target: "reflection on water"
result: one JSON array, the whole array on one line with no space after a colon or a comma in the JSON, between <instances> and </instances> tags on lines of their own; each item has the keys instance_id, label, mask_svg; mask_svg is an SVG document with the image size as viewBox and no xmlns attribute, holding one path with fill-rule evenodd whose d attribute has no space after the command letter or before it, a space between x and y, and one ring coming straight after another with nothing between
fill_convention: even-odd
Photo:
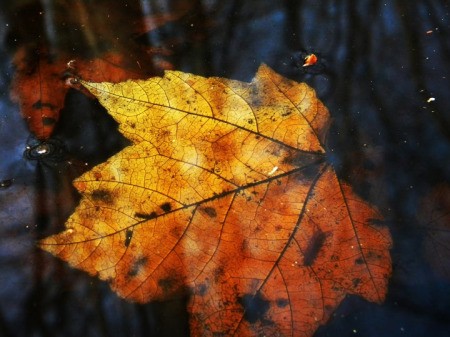
<instances>
[{"instance_id":1,"label":"reflection on water","mask_svg":"<svg viewBox=\"0 0 450 337\"><path fill-rule=\"evenodd\" d=\"M433 195L433 204L448 206L438 194L432 194L436 187L450 184L450 108L447 97L450 87L447 72L450 60L450 7L438 1L358 1L326 2L288 0L271 2L249 1L50 1L21 0L1 4L0 99L0 336L121 336L128 335L187 336L187 317L184 298L168 302L136 305L117 299L107 285L69 267L35 247L36 240L61 230L65 220L77 204L79 197L70 184L73 179L126 146L128 142L117 131L117 126L98 103L73 90L68 90L59 116L41 125L51 126L51 137L43 139L31 133L9 93L15 74L38 72L45 49L45 64L62 66L61 73L67 70L66 63L76 59L80 65L100 57L110 62L110 54L123 56L120 66L135 73L156 74L171 68L208 76L221 76L249 81L262 61L287 77L311 84L330 110L333 120L328 141L329 160L334 164L341 178L351 183L359 194L377 206L385 216L394 238L393 256L394 270L386 303L379 306L351 296L344 302L327 325L317 331L316 336L378 335L399 336L446 335L450 328L449 265L442 252L450 249L450 242L433 217L434 208L422 213L425 195ZM317 67L302 67L304 56L314 52L318 57ZM430 236L444 248L435 254L425 254ZM43 83L33 88L36 92L45 88ZM60 81L59 70L52 80ZM41 101L36 109L46 109ZM48 97L56 94L50 90Z\"/></svg>"}]
</instances>

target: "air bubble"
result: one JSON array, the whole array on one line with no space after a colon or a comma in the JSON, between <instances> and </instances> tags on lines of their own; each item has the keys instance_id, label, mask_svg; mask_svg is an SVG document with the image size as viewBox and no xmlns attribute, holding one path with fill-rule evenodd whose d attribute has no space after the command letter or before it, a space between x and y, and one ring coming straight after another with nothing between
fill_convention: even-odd
<instances>
[{"instance_id":1,"label":"air bubble","mask_svg":"<svg viewBox=\"0 0 450 337\"><path fill-rule=\"evenodd\" d=\"M35 160L42 161L40 160L55 162L63 161L64 157L65 149L63 144L61 141L54 139L50 139L45 141L38 141L31 145L27 146L24 152L24 157L30 160Z\"/></svg>"}]
</instances>

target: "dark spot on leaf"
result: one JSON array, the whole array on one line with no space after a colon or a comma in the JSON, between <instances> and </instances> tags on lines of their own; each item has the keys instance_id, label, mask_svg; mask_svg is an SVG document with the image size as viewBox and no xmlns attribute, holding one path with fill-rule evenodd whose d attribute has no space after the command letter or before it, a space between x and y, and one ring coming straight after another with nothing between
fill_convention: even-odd
<instances>
[{"instance_id":1,"label":"dark spot on leaf","mask_svg":"<svg viewBox=\"0 0 450 337\"><path fill-rule=\"evenodd\" d=\"M161 204L160 207L163 211L167 213L167 212L171 211L172 208L170 203L168 202Z\"/></svg>"},{"instance_id":2,"label":"dark spot on leaf","mask_svg":"<svg viewBox=\"0 0 450 337\"><path fill-rule=\"evenodd\" d=\"M249 246L248 241L247 239L243 239L241 246L241 251L243 255L247 255L248 250Z\"/></svg>"},{"instance_id":3,"label":"dark spot on leaf","mask_svg":"<svg viewBox=\"0 0 450 337\"><path fill-rule=\"evenodd\" d=\"M254 120L253 122L253 119L249 119L247 122L250 124L253 124Z\"/></svg>"},{"instance_id":4,"label":"dark spot on leaf","mask_svg":"<svg viewBox=\"0 0 450 337\"><path fill-rule=\"evenodd\" d=\"M172 226L172 228L170 230L170 234L174 236L175 238L179 238L183 235L185 228L181 226Z\"/></svg>"},{"instance_id":5,"label":"dark spot on leaf","mask_svg":"<svg viewBox=\"0 0 450 337\"><path fill-rule=\"evenodd\" d=\"M361 283L361 279L359 278L354 278L352 281L354 289L355 288Z\"/></svg>"},{"instance_id":6,"label":"dark spot on leaf","mask_svg":"<svg viewBox=\"0 0 450 337\"><path fill-rule=\"evenodd\" d=\"M42 103L42 101L41 100L37 100L32 106L32 108L37 109L41 109L45 107L49 108L50 109L55 109L55 106L53 104L47 103Z\"/></svg>"},{"instance_id":7,"label":"dark spot on leaf","mask_svg":"<svg viewBox=\"0 0 450 337\"><path fill-rule=\"evenodd\" d=\"M287 108L285 110L281 115L281 116L286 117L292 114L293 111L291 109Z\"/></svg>"},{"instance_id":8,"label":"dark spot on leaf","mask_svg":"<svg viewBox=\"0 0 450 337\"><path fill-rule=\"evenodd\" d=\"M137 217L148 220L153 219L157 217L157 213L153 211L149 214L136 212L135 215L135 217Z\"/></svg>"},{"instance_id":9,"label":"dark spot on leaf","mask_svg":"<svg viewBox=\"0 0 450 337\"><path fill-rule=\"evenodd\" d=\"M326 238L326 234L318 229L312 236L304 253L304 265L307 266L311 266L314 262L320 250L324 244Z\"/></svg>"},{"instance_id":10,"label":"dark spot on leaf","mask_svg":"<svg viewBox=\"0 0 450 337\"><path fill-rule=\"evenodd\" d=\"M264 322L264 316L270 308L270 302L266 299L258 292L256 295L245 294L243 297L239 297L238 300L244 309L244 319L250 323L254 323L259 320Z\"/></svg>"},{"instance_id":11,"label":"dark spot on leaf","mask_svg":"<svg viewBox=\"0 0 450 337\"><path fill-rule=\"evenodd\" d=\"M161 279L158 282L158 286L162 288L163 292L166 293L170 292L175 285L176 284L176 280L174 278L168 277L169 278Z\"/></svg>"},{"instance_id":12,"label":"dark spot on leaf","mask_svg":"<svg viewBox=\"0 0 450 337\"><path fill-rule=\"evenodd\" d=\"M216 209L212 207L204 207L200 209L202 211L210 217L213 218L215 218L217 215Z\"/></svg>"},{"instance_id":13,"label":"dark spot on leaf","mask_svg":"<svg viewBox=\"0 0 450 337\"><path fill-rule=\"evenodd\" d=\"M281 308L282 308L286 307L289 303L290 302L286 299L280 298L276 300L276 305Z\"/></svg>"},{"instance_id":14,"label":"dark spot on leaf","mask_svg":"<svg viewBox=\"0 0 450 337\"><path fill-rule=\"evenodd\" d=\"M133 277L137 275L148 262L148 258L144 257L140 257L135 261L132 264L130 269L127 274L129 277Z\"/></svg>"},{"instance_id":15,"label":"dark spot on leaf","mask_svg":"<svg viewBox=\"0 0 450 337\"><path fill-rule=\"evenodd\" d=\"M384 221L380 219L372 218L367 220L370 225L378 226L382 226L384 225Z\"/></svg>"},{"instance_id":16,"label":"dark spot on leaf","mask_svg":"<svg viewBox=\"0 0 450 337\"><path fill-rule=\"evenodd\" d=\"M224 271L223 267L220 267L216 268L213 272L214 277L214 281L217 283L220 278L224 275Z\"/></svg>"},{"instance_id":17,"label":"dark spot on leaf","mask_svg":"<svg viewBox=\"0 0 450 337\"><path fill-rule=\"evenodd\" d=\"M113 202L113 198L111 194L108 190L100 189L96 189L98 190L94 190L91 194L92 199L96 201L101 201L105 203L110 204Z\"/></svg>"},{"instance_id":18,"label":"dark spot on leaf","mask_svg":"<svg viewBox=\"0 0 450 337\"><path fill-rule=\"evenodd\" d=\"M126 247L128 247L130 243L132 238L133 232L131 229L127 229L125 235L126 235L124 244L125 244Z\"/></svg>"},{"instance_id":19,"label":"dark spot on leaf","mask_svg":"<svg viewBox=\"0 0 450 337\"><path fill-rule=\"evenodd\" d=\"M297 173L297 179L302 180L302 181L305 180L310 181L314 179L318 174L321 166L319 165L312 164L304 167Z\"/></svg>"},{"instance_id":20,"label":"dark spot on leaf","mask_svg":"<svg viewBox=\"0 0 450 337\"><path fill-rule=\"evenodd\" d=\"M361 258L357 258L355 261L356 264L360 265L364 263L364 260Z\"/></svg>"},{"instance_id":21,"label":"dark spot on leaf","mask_svg":"<svg viewBox=\"0 0 450 337\"><path fill-rule=\"evenodd\" d=\"M263 100L260 94L256 88L252 86L251 88L250 86L250 105L251 105L255 108L259 107L264 104Z\"/></svg>"},{"instance_id":22,"label":"dark spot on leaf","mask_svg":"<svg viewBox=\"0 0 450 337\"><path fill-rule=\"evenodd\" d=\"M307 177L312 175L314 177L317 173L319 169L321 164L326 160L322 155L307 153L301 151L295 150L290 150L287 155L283 158L282 163L304 168L300 172L303 176Z\"/></svg>"},{"instance_id":23,"label":"dark spot on leaf","mask_svg":"<svg viewBox=\"0 0 450 337\"><path fill-rule=\"evenodd\" d=\"M49 117L42 117L42 121L43 125L47 126L54 125L56 123L56 119Z\"/></svg>"},{"instance_id":24,"label":"dark spot on leaf","mask_svg":"<svg viewBox=\"0 0 450 337\"><path fill-rule=\"evenodd\" d=\"M202 283L197 286L195 290L195 294L202 296L204 296L207 292L208 287L207 286L206 284Z\"/></svg>"}]
</instances>

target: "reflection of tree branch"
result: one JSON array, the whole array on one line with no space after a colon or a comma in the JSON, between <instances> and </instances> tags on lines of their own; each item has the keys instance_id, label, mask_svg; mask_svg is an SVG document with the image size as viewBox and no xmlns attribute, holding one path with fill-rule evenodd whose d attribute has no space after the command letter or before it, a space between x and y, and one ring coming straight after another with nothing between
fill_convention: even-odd
<instances>
[{"instance_id":1,"label":"reflection of tree branch","mask_svg":"<svg viewBox=\"0 0 450 337\"><path fill-rule=\"evenodd\" d=\"M232 65L231 64L230 53L231 49L230 46L234 39L236 30L239 25L239 15L242 5L242 1L238 0L234 0L230 8L229 13L227 16L228 20L225 20L228 24L226 28L226 32L224 36L224 41L220 50L217 56L219 60L217 64L219 64L225 71L229 71Z\"/></svg>"},{"instance_id":2,"label":"reflection of tree branch","mask_svg":"<svg viewBox=\"0 0 450 337\"><path fill-rule=\"evenodd\" d=\"M343 5L342 7L343 13L347 13L346 27L341 28L348 33L344 37L342 43L345 43L346 56L345 56L342 68L345 73L339 75L347 81L342 81L340 86L336 90L336 94L338 105L343 111L341 122L337 127L342 133L346 133L347 137L339 137L337 145L340 149L344 149L348 148L347 144L343 144L342 142L349 138L353 138L353 134L355 131L355 124L350 116L352 95L354 86L352 84L355 80L355 69L354 65L356 61L358 50L355 44L359 31L358 19L355 7L356 6L355 1L351 0L347 3L348 9ZM344 172L349 172L348 160L343 160L341 171Z\"/></svg>"},{"instance_id":3,"label":"reflection of tree branch","mask_svg":"<svg viewBox=\"0 0 450 337\"><path fill-rule=\"evenodd\" d=\"M45 323L46 321L45 316L48 312L48 307L45 305L43 295L48 293L42 279L43 261L43 252L37 248L35 248L32 253L33 261L33 287L25 303L25 313L24 322L26 322L26 335L35 335L37 330L41 336L51 336L51 332L47 327Z\"/></svg>"},{"instance_id":4,"label":"reflection of tree branch","mask_svg":"<svg viewBox=\"0 0 450 337\"><path fill-rule=\"evenodd\" d=\"M301 10L303 4L303 0L297 1L299 0L285 0L284 3L286 10L285 9L286 21L285 25L286 27L286 31L291 32L295 32L295 34L285 34L286 41L291 50L298 50L302 43L302 29L300 29L299 21L299 14Z\"/></svg>"},{"instance_id":5,"label":"reflection of tree branch","mask_svg":"<svg viewBox=\"0 0 450 337\"><path fill-rule=\"evenodd\" d=\"M394 130L392 121L390 119L387 113L389 110L383 98L383 94L380 85L373 85L373 89L370 93L376 108L380 108L377 110L378 116L377 116L380 120L379 127L383 127L383 134L385 134L388 139L384 140L388 143L394 143L397 141L392 131ZM379 36L385 35L385 26L379 24L374 27L376 21L373 19L380 15L381 11L380 6L383 6L383 3L373 1L372 8L369 9L372 14L371 23L372 24L371 31L366 30L365 40L370 41L370 34L373 34L373 30L379 30ZM369 47L367 52L369 63L367 67L368 71L368 78L375 83L377 82L376 77L376 70L379 65L375 53L377 52ZM368 47L373 44L367 43ZM383 42L378 41L378 45Z\"/></svg>"},{"instance_id":6,"label":"reflection of tree branch","mask_svg":"<svg viewBox=\"0 0 450 337\"><path fill-rule=\"evenodd\" d=\"M193 6L192 11L194 18L194 32L189 40L191 40L195 51L196 48L199 54L194 54L193 59L196 64L196 68L201 71L194 70L194 72L202 74L206 76L211 75L212 55L212 46L210 45L209 26L208 28L209 23L203 4L201 0L196 0Z\"/></svg>"},{"instance_id":7,"label":"reflection of tree branch","mask_svg":"<svg viewBox=\"0 0 450 337\"><path fill-rule=\"evenodd\" d=\"M3 316L3 314L0 310L0 335L6 337L11 337L13 336L7 327L6 321L5 320Z\"/></svg>"}]
</instances>

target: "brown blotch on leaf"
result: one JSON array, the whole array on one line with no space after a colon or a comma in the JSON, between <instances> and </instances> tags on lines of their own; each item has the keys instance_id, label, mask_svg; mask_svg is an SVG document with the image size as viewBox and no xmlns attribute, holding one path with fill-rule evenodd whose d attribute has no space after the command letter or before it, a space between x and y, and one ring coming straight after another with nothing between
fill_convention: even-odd
<instances>
[{"instance_id":1,"label":"brown blotch on leaf","mask_svg":"<svg viewBox=\"0 0 450 337\"><path fill-rule=\"evenodd\" d=\"M167 213L168 212L172 210L172 207L170 203L168 202L161 204L160 207L163 211Z\"/></svg>"},{"instance_id":2,"label":"brown blotch on leaf","mask_svg":"<svg viewBox=\"0 0 450 337\"><path fill-rule=\"evenodd\" d=\"M320 250L323 246L325 242L326 238L326 234L323 232L319 230L314 233L311 238L305 251L304 252L304 265L307 266L311 266L314 262Z\"/></svg>"},{"instance_id":3,"label":"brown blotch on leaf","mask_svg":"<svg viewBox=\"0 0 450 337\"><path fill-rule=\"evenodd\" d=\"M282 163L292 165L297 167L302 168L297 174L307 179L312 179L317 175L322 163L326 160L322 155L318 154L312 154L300 153L294 151L283 158Z\"/></svg>"},{"instance_id":4,"label":"brown blotch on leaf","mask_svg":"<svg viewBox=\"0 0 450 337\"><path fill-rule=\"evenodd\" d=\"M153 219L157 217L157 213L153 211L149 214L137 212L135 213L135 217L138 217L144 219L149 220Z\"/></svg>"},{"instance_id":5,"label":"brown blotch on leaf","mask_svg":"<svg viewBox=\"0 0 450 337\"><path fill-rule=\"evenodd\" d=\"M146 257L140 257L137 259L132 263L130 268L127 274L129 277L133 277L139 274L139 273L142 269L148 262L148 258Z\"/></svg>"},{"instance_id":6,"label":"brown blotch on leaf","mask_svg":"<svg viewBox=\"0 0 450 337\"><path fill-rule=\"evenodd\" d=\"M177 238L180 238L183 234L185 230L185 228L180 226L175 226L170 229L170 234Z\"/></svg>"},{"instance_id":7,"label":"brown blotch on leaf","mask_svg":"<svg viewBox=\"0 0 450 337\"><path fill-rule=\"evenodd\" d=\"M200 208L200 210L209 216L209 217L214 218L217 216L217 212L215 208L211 207L204 207Z\"/></svg>"},{"instance_id":8,"label":"brown blotch on leaf","mask_svg":"<svg viewBox=\"0 0 450 337\"><path fill-rule=\"evenodd\" d=\"M266 300L259 292L256 295L246 294L243 296L238 298L238 302L241 304L244 309L244 319L250 323L254 323L258 321L265 321L265 315L270 307L270 301Z\"/></svg>"},{"instance_id":9,"label":"brown blotch on leaf","mask_svg":"<svg viewBox=\"0 0 450 337\"><path fill-rule=\"evenodd\" d=\"M280 298L275 301L275 302L278 307L282 308L286 307L289 303L288 299Z\"/></svg>"},{"instance_id":10,"label":"brown blotch on leaf","mask_svg":"<svg viewBox=\"0 0 450 337\"><path fill-rule=\"evenodd\" d=\"M355 265L356 264L360 265L364 263L364 260L363 259L359 257L359 259L358 257L355 261Z\"/></svg>"},{"instance_id":11,"label":"brown blotch on leaf","mask_svg":"<svg viewBox=\"0 0 450 337\"><path fill-rule=\"evenodd\" d=\"M133 232L131 229L127 229L129 230L126 230L125 236L125 240L124 244L127 248L128 247L130 243L132 238Z\"/></svg>"},{"instance_id":12,"label":"brown blotch on leaf","mask_svg":"<svg viewBox=\"0 0 450 337\"><path fill-rule=\"evenodd\" d=\"M96 189L98 190L94 190L91 194L92 199L96 201L100 201L105 203L108 204L112 204L113 202L113 197L109 191L104 189Z\"/></svg>"},{"instance_id":13,"label":"brown blotch on leaf","mask_svg":"<svg viewBox=\"0 0 450 337\"><path fill-rule=\"evenodd\" d=\"M204 283L202 283L195 287L195 294L201 296L202 296L206 295L208 288L208 286Z\"/></svg>"},{"instance_id":14,"label":"brown blotch on leaf","mask_svg":"<svg viewBox=\"0 0 450 337\"><path fill-rule=\"evenodd\" d=\"M51 117L42 117L42 122L44 126L48 126L56 124L56 119L55 119Z\"/></svg>"},{"instance_id":15,"label":"brown blotch on leaf","mask_svg":"<svg viewBox=\"0 0 450 337\"><path fill-rule=\"evenodd\" d=\"M247 239L243 239L241 246L241 251L243 255L246 255L248 251L249 245L249 244Z\"/></svg>"},{"instance_id":16,"label":"brown blotch on leaf","mask_svg":"<svg viewBox=\"0 0 450 337\"><path fill-rule=\"evenodd\" d=\"M219 267L215 269L214 269L213 273L214 277L214 281L216 282L224 275L224 271L223 267Z\"/></svg>"},{"instance_id":17,"label":"brown blotch on leaf","mask_svg":"<svg viewBox=\"0 0 450 337\"><path fill-rule=\"evenodd\" d=\"M32 108L36 109L40 109L45 108L53 109L56 107L53 104L49 103L42 103L42 101L41 100L37 100L32 106Z\"/></svg>"},{"instance_id":18,"label":"brown blotch on leaf","mask_svg":"<svg viewBox=\"0 0 450 337\"><path fill-rule=\"evenodd\" d=\"M354 278L352 281L353 287L355 288L361 283L361 279L359 278Z\"/></svg>"},{"instance_id":19,"label":"brown blotch on leaf","mask_svg":"<svg viewBox=\"0 0 450 337\"><path fill-rule=\"evenodd\" d=\"M285 108L283 112L281 114L282 117L286 117L292 114L294 110L289 108Z\"/></svg>"},{"instance_id":20,"label":"brown blotch on leaf","mask_svg":"<svg viewBox=\"0 0 450 337\"><path fill-rule=\"evenodd\" d=\"M172 290L176 283L176 281L174 278L168 277L169 278L160 279L158 282L158 286L162 289L164 293L168 293Z\"/></svg>"}]
</instances>

